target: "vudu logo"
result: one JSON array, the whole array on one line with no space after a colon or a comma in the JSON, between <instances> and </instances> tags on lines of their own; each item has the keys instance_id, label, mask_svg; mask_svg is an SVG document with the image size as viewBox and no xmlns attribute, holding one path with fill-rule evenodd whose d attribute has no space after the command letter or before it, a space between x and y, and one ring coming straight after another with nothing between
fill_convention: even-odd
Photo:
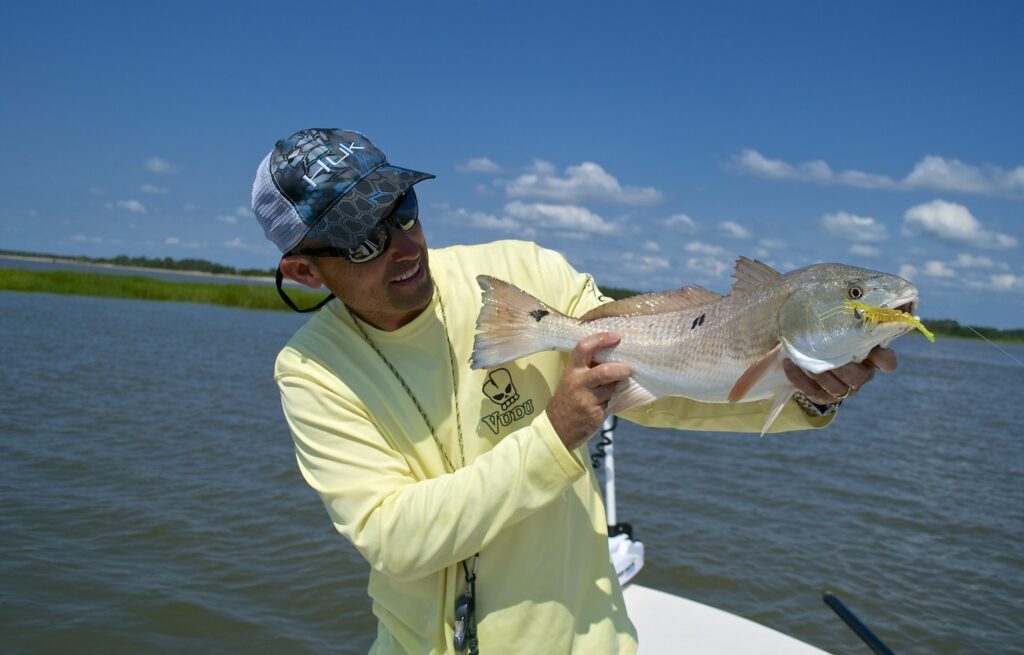
<instances>
[{"instance_id":1,"label":"vudu logo","mask_svg":"<svg viewBox=\"0 0 1024 655\"><path fill-rule=\"evenodd\" d=\"M520 399L508 369L501 368L490 372L482 388L483 393L493 402L501 407L500 409L482 417L482 421L491 429L494 434L498 434L499 426L507 427L513 422L533 413L532 398L519 405L513 405Z\"/></svg>"}]
</instances>

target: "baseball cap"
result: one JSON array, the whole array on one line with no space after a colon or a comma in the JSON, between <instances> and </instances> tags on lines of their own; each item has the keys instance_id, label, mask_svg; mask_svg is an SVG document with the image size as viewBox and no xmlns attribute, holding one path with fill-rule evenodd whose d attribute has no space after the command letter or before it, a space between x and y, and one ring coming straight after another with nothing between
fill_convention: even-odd
<instances>
[{"instance_id":1,"label":"baseball cap","mask_svg":"<svg viewBox=\"0 0 1024 655\"><path fill-rule=\"evenodd\" d=\"M416 183L436 176L389 164L384 153L359 132L340 129L313 128L299 131L285 139L279 140L259 165L252 190L252 208L266 235L283 253L287 253L305 237L342 249L354 249L369 237L392 203Z\"/></svg>"}]
</instances>

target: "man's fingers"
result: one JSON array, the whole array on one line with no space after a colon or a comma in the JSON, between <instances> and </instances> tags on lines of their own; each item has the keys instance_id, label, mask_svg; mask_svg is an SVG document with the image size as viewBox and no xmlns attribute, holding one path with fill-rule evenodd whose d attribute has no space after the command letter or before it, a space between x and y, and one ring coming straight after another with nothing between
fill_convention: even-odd
<instances>
[{"instance_id":1,"label":"man's fingers","mask_svg":"<svg viewBox=\"0 0 1024 655\"><path fill-rule=\"evenodd\" d=\"M873 378L875 369L874 367L865 363L850 363L833 370L832 372L842 383L855 390L860 388Z\"/></svg>"},{"instance_id":2,"label":"man's fingers","mask_svg":"<svg viewBox=\"0 0 1024 655\"><path fill-rule=\"evenodd\" d=\"M865 361L882 371L886 373L890 373L894 371L898 365L897 357L893 351L887 348L883 348L879 346L874 348L869 354Z\"/></svg>"},{"instance_id":3,"label":"man's fingers","mask_svg":"<svg viewBox=\"0 0 1024 655\"><path fill-rule=\"evenodd\" d=\"M592 388L608 386L612 386L619 381L629 377L632 373L632 369L629 365L619 362L612 362L600 364L591 368L587 373L586 385Z\"/></svg>"},{"instance_id":4,"label":"man's fingers","mask_svg":"<svg viewBox=\"0 0 1024 655\"><path fill-rule=\"evenodd\" d=\"M828 393L816 380L811 378L808 373L799 368L796 364L787 359L783 360L783 368L786 375L790 382L802 393L813 402L819 404L827 404L835 402L835 397Z\"/></svg>"},{"instance_id":5,"label":"man's fingers","mask_svg":"<svg viewBox=\"0 0 1024 655\"><path fill-rule=\"evenodd\" d=\"M822 389L824 389L834 400L845 397L851 392L851 387L838 378L832 371L828 371L818 374L811 374L810 377L816 381Z\"/></svg>"},{"instance_id":6,"label":"man's fingers","mask_svg":"<svg viewBox=\"0 0 1024 655\"><path fill-rule=\"evenodd\" d=\"M575 367L584 367L589 366L596 352L603 349L613 347L618 344L621 338L619 334L611 332L601 332L586 336L577 343L575 347L571 352L569 365Z\"/></svg>"}]
</instances>

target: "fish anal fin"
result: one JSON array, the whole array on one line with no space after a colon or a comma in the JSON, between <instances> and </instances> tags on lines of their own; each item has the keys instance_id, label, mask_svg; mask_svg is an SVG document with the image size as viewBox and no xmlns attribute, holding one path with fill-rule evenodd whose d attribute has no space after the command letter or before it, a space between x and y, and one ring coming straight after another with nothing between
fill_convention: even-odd
<instances>
[{"instance_id":1,"label":"fish anal fin","mask_svg":"<svg viewBox=\"0 0 1024 655\"><path fill-rule=\"evenodd\" d=\"M657 400L656 396L638 383L632 378L628 378L617 384L607 406L607 415L616 414L638 406L645 405Z\"/></svg>"},{"instance_id":2,"label":"fish anal fin","mask_svg":"<svg viewBox=\"0 0 1024 655\"><path fill-rule=\"evenodd\" d=\"M760 435L762 438L781 412L787 402L792 396L795 390L791 388L781 392L774 397L774 402L772 407L767 415L761 431Z\"/></svg>"},{"instance_id":3,"label":"fish anal fin","mask_svg":"<svg viewBox=\"0 0 1024 655\"><path fill-rule=\"evenodd\" d=\"M601 318L628 316L651 315L691 309L721 300L720 295L699 287L684 287L671 291L638 295L601 305L583 315L579 320L586 322Z\"/></svg>"},{"instance_id":4,"label":"fish anal fin","mask_svg":"<svg viewBox=\"0 0 1024 655\"><path fill-rule=\"evenodd\" d=\"M747 292L780 279L782 275L766 264L757 260L753 260L740 256L736 261L736 265L732 277L736 280L730 290L730 295Z\"/></svg>"},{"instance_id":5,"label":"fish anal fin","mask_svg":"<svg viewBox=\"0 0 1024 655\"><path fill-rule=\"evenodd\" d=\"M770 351L750 365L736 381L728 396L728 401L732 404L743 399L747 394L776 364L782 351L781 341L773 347Z\"/></svg>"}]
</instances>

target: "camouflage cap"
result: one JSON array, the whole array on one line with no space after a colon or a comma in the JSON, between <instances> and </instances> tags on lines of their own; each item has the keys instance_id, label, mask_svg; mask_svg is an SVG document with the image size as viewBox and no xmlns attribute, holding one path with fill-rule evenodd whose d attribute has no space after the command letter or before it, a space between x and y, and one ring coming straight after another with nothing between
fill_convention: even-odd
<instances>
[{"instance_id":1,"label":"camouflage cap","mask_svg":"<svg viewBox=\"0 0 1024 655\"><path fill-rule=\"evenodd\" d=\"M305 237L337 248L354 249L366 239L392 203L409 188L433 175L390 165L383 152L360 133L348 130L315 128L300 131L277 142L274 149L261 162L253 185L252 208L266 235L283 253L287 253Z\"/></svg>"}]
</instances>

